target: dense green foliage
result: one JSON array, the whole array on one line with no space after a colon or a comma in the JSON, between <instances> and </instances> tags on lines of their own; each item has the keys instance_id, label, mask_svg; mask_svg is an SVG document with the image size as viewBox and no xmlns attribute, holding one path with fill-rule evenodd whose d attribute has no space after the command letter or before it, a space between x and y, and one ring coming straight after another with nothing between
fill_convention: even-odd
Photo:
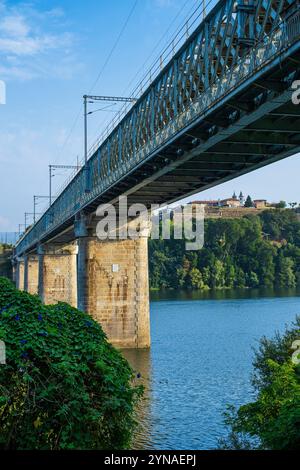
<instances>
[{"instance_id":1,"label":"dense green foliage","mask_svg":"<svg viewBox=\"0 0 300 470\"><path fill-rule=\"evenodd\" d=\"M150 288L186 288L195 289L256 287L260 286L285 288L294 287L300 284L300 224L294 211L288 209L264 210L259 216L251 215L233 219L209 219L205 221L205 243L203 249L196 251L185 251L185 240L150 240L149 246L150 254Z\"/></svg>"},{"instance_id":2,"label":"dense green foliage","mask_svg":"<svg viewBox=\"0 0 300 470\"><path fill-rule=\"evenodd\" d=\"M228 439L222 442L222 447L234 449L251 448L278 450L300 450L300 365L294 365L291 359L293 351L291 347L294 341L300 339L300 317L298 317L292 328L286 331L282 336L278 334L272 339L262 338L259 349L255 354L253 384L257 393L256 401L242 406L238 410L231 406L226 414L226 422L230 427L231 431Z\"/></svg>"},{"instance_id":3,"label":"dense green foliage","mask_svg":"<svg viewBox=\"0 0 300 470\"><path fill-rule=\"evenodd\" d=\"M127 362L108 342L99 324L92 320L90 316L62 303L52 306L44 306L38 297L16 290L9 280L0 278L0 339L6 341L7 365L0 365L0 449L121 449L128 446L134 424L133 417L134 404L141 392L141 388L131 386L132 372Z\"/></svg>"},{"instance_id":4,"label":"dense green foliage","mask_svg":"<svg viewBox=\"0 0 300 470\"><path fill-rule=\"evenodd\" d=\"M253 207L253 203L251 198L249 194L247 197L244 206L250 208L248 207Z\"/></svg>"},{"instance_id":5,"label":"dense green foliage","mask_svg":"<svg viewBox=\"0 0 300 470\"><path fill-rule=\"evenodd\" d=\"M0 254L3 254L5 251L10 250L11 250L12 246L11 248L11 245L4 243L5 244L1 243L0 244Z\"/></svg>"}]
</instances>

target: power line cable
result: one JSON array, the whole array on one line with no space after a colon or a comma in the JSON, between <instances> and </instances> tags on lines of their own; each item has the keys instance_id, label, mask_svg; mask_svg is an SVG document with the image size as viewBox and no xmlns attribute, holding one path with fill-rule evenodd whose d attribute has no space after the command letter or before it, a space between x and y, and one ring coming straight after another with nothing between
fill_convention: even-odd
<instances>
[{"instance_id":1,"label":"power line cable","mask_svg":"<svg viewBox=\"0 0 300 470\"><path fill-rule=\"evenodd\" d=\"M131 80L126 88L123 93L124 95L128 89L129 88L130 88L132 84L140 73L141 72L143 71L145 66L153 55L154 53L161 44L161 43L165 38L178 18L185 8L190 1L191 0L186 0L184 4L181 7L173 19L170 23L167 29L156 44L154 48L152 50L150 54L143 64L139 69ZM193 4L198 3L199 0L195 0L197 1Z\"/></svg>"},{"instance_id":2,"label":"power line cable","mask_svg":"<svg viewBox=\"0 0 300 470\"><path fill-rule=\"evenodd\" d=\"M134 12L137 6L138 0L135 0L117 37L113 45L96 78L89 91L89 95L91 93L99 81L105 70L110 60L120 41ZM76 126L81 115L82 109L81 105L80 108L74 120L70 130L60 150L58 158L60 158L62 152L69 140Z\"/></svg>"},{"instance_id":3,"label":"power line cable","mask_svg":"<svg viewBox=\"0 0 300 470\"><path fill-rule=\"evenodd\" d=\"M203 16L204 18L207 6L215 0L209 0L207 5L205 4L205 0L201 1L199 6L199 0L195 0L191 6L188 13L178 27L178 29L174 31L175 37L174 35L171 41L170 40L156 59L155 59L150 67L142 77L138 83L135 88L130 94L130 96L135 97L138 93L140 84L151 74L151 70L160 58L175 40L180 32L184 29L186 25L195 14L198 10L199 12L193 22L190 26L192 26L199 17ZM153 55L156 50L163 40L167 35L176 21L190 1L191 0L186 0L170 23L167 29L155 46L150 54L138 71L131 80L126 88L122 94L125 95L132 84L148 62ZM97 129L101 124L103 128L110 125L110 117L108 116L107 118L96 126ZM120 115L124 109L129 108L125 104L120 110ZM94 140L96 136L96 132L95 132L91 140ZM200 10L202 6L202 10Z\"/></svg>"},{"instance_id":4,"label":"power line cable","mask_svg":"<svg viewBox=\"0 0 300 470\"><path fill-rule=\"evenodd\" d=\"M214 0L209 0L206 4L206 0L202 0L199 9L199 5L184 19L171 41L169 41L160 54L153 62L151 66L129 96L136 97L143 91L140 91L148 81L149 74L154 79L156 75L160 70L162 66L161 59L166 52L169 52L164 58L164 62L180 44L185 38L189 31L200 18L204 19L210 5L216 1ZM138 0L135 0L132 8L110 52L91 89L90 93L96 85L101 77L114 51L117 46L136 7ZM113 130L113 128L118 122L116 118L109 122L109 117L103 123L104 126L108 122L107 127L93 145L90 147L89 156L105 137L107 135ZM188 3L188 1L186 1L162 37L165 37L180 14ZM125 115L129 108L129 104L125 104L119 111L119 120ZM72 178L69 178L60 190L64 189ZM158 48L156 45L154 49Z\"/></svg>"},{"instance_id":5,"label":"power line cable","mask_svg":"<svg viewBox=\"0 0 300 470\"><path fill-rule=\"evenodd\" d=\"M149 69L135 87L135 88L130 95L132 97L136 97L140 94L142 94L143 87L149 82L149 74L154 79L157 74L161 69L162 65L161 60L164 54L169 51L165 58L164 56L164 62L169 57L174 49L176 49L185 38L187 33L186 26L188 23L190 30L200 18L204 19L206 15L207 10L210 5L215 3L215 0L209 0L206 4L205 0L202 0L199 9L199 5L186 17L171 41L166 45L158 57L154 61ZM106 128L100 136L91 147L90 150L95 148L109 133L117 123L115 119L109 122ZM127 103L121 109L119 113L120 117L125 115L129 108Z\"/></svg>"},{"instance_id":6,"label":"power line cable","mask_svg":"<svg viewBox=\"0 0 300 470\"><path fill-rule=\"evenodd\" d=\"M115 41L97 77L89 92L89 94L91 93L97 84L110 60L114 52L117 47L124 32L136 8L138 1L139 0L135 0L131 9L120 32Z\"/></svg>"},{"instance_id":7,"label":"power line cable","mask_svg":"<svg viewBox=\"0 0 300 470\"><path fill-rule=\"evenodd\" d=\"M134 0L134 2L116 39L112 47L101 68L94 82L90 88L88 93L90 94L93 90L99 81L103 74L109 62L119 43L124 33L133 14L138 4L138 0ZM72 125L70 131L67 136L60 150L58 158L56 160L60 159L62 152L69 140L74 131L75 128L82 113L82 105L81 105Z\"/></svg>"}]
</instances>

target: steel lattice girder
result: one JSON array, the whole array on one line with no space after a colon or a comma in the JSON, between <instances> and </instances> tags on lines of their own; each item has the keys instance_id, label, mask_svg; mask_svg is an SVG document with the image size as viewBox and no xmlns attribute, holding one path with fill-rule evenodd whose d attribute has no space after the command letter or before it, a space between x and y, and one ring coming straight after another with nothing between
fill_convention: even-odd
<instances>
[{"instance_id":1,"label":"steel lattice girder","mask_svg":"<svg viewBox=\"0 0 300 470\"><path fill-rule=\"evenodd\" d=\"M222 98L227 96L257 72L265 67L269 67L272 60L285 52L300 40L300 13L297 9L298 0L281 0L277 1L261 0L221 0L194 32L119 124L93 154L89 160L88 167L78 173L44 215L25 235L17 245L16 252L22 253L74 217L83 208L88 206L98 196L105 193L116 185L151 156L155 155L193 122L200 119L211 107L222 106ZM85 193L86 171L89 171L90 193ZM218 125L213 125L208 121L208 135L218 129ZM243 107L243 103L237 103L237 108ZM276 128L269 124L268 129Z\"/></svg>"}]
</instances>

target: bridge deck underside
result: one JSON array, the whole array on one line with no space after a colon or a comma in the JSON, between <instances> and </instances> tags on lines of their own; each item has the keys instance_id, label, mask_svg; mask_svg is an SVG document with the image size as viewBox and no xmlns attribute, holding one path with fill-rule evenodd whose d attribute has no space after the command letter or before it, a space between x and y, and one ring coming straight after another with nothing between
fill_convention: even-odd
<instances>
[{"instance_id":1,"label":"bridge deck underside","mask_svg":"<svg viewBox=\"0 0 300 470\"><path fill-rule=\"evenodd\" d=\"M270 67L233 96L223 100L218 106L184 131L105 192L97 197L84 208L85 213L90 214L94 213L99 204L117 201L118 196L127 194L129 203L142 203L149 207L153 204L162 204L177 201L184 197L204 190L296 153L300 150L300 106L292 104L290 83L287 79L293 74L294 79L300 75L300 54L298 46L293 54L288 57L278 66ZM73 232L74 216L39 241L45 242L56 238L63 243L74 238Z\"/></svg>"},{"instance_id":2,"label":"bridge deck underside","mask_svg":"<svg viewBox=\"0 0 300 470\"><path fill-rule=\"evenodd\" d=\"M159 204L178 200L183 197L206 189L298 152L300 148L300 107L292 103L290 93L283 91L289 86L285 80L296 69L300 72L300 52L291 57L279 68L269 70L250 86L220 106L218 111L212 113L192 128L182 134L175 140L134 172L95 201L89 210L94 210L99 203L110 202L123 193L127 193L129 203L141 202L146 205ZM230 121L233 111L237 113L238 119L234 122Z\"/></svg>"}]
</instances>

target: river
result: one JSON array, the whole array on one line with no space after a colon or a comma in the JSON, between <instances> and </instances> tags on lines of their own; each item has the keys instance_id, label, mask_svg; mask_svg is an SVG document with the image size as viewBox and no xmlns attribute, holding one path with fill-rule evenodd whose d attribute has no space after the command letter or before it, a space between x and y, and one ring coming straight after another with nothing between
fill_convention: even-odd
<instances>
[{"instance_id":1,"label":"river","mask_svg":"<svg viewBox=\"0 0 300 470\"><path fill-rule=\"evenodd\" d=\"M239 405L249 401L255 396L251 386L253 347L257 346L259 338L264 335L271 337L276 330L283 332L286 324L290 325L300 311L300 292L295 290L282 291L252 290L207 292L168 292L152 293L151 308L151 327L152 345L150 350L127 350L122 352L137 373L141 374L141 378L136 378L136 383L143 383L145 387L145 395L137 411L138 428L134 440L134 449L176 449L180 450L213 449L217 447L219 439L226 435L222 414L227 404Z\"/></svg>"}]
</instances>

